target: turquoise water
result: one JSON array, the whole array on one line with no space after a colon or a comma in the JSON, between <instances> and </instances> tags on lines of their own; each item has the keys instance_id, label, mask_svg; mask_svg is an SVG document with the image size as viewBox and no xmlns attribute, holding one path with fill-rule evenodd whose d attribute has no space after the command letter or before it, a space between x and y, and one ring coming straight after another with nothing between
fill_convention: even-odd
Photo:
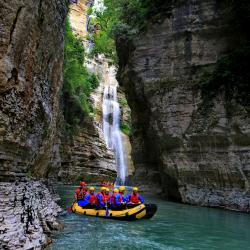
<instances>
[{"instance_id":1,"label":"turquoise water","mask_svg":"<svg viewBox=\"0 0 250 250\"><path fill-rule=\"evenodd\" d=\"M120 249L129 250L183 250L245 250L250 249L250 215L209 208L203 208L169 202L160 199L152 196L144 195L145 200L149 203L154 203L158 205L157 215L150 220L145 220L130 222L123 222L89 217L66 213L58 218L65 226L63 231L53 235L53 243L48 250L80 250L84 249L99 250L97 249L106 250ZM73 192L76 187L70 186L63 186L58 189L62 199L61 204L65 209L72 201Z\"/></svg>"}]
</instances>

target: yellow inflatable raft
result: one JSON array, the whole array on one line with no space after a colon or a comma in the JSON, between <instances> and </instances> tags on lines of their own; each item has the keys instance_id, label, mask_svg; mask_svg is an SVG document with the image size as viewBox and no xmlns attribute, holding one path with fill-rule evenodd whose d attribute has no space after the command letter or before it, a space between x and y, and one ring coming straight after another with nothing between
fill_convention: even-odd
<instances>
[{"instance_id":1,"label":"yellow inflatable raft","mask_svg":"<svg viewBox=\"0 0 250 250\"><path fill-rule=\"evenodd\" d=\"M106 218L111 219L121 220L125 220L129 221L141 219L148 219L153 217L157 210L157 206L153 204L140 204L134 207L129 208L122 210L117 210L119 211L109 209L107 210L102 209L98 210L94 209L79 207L76 201L72 206L72 212L77 214L91 216Z\"/></svg>"}]
</instances>

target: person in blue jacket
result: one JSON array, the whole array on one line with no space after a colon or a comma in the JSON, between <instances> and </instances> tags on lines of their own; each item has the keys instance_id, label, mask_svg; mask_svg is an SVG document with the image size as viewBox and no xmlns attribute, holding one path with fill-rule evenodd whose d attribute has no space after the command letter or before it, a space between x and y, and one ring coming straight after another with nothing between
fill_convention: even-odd
<instances>
[{"instance_id":1,"label":"person in blue jacket","mask_svg":"<svg viewBox=\"0 0 250 250\"><path fill-rule=\"evenodd\" d=\"M95 206L96 200L95 195L94 193L95 189L94 187L90 187L89 190L89 192L85 195L85 199L83 200L78 201L78 205L84 208L95 208Z\"/></svg>"},{"instance_id":2,"label":"person in blue jacket","mask_svg":"<svg viewBox=\"0 0 250 250\"><path fill-rule=\"evenodd\" d=\"M101 186L100 191L101 192L97 193L96 198L96 207L97 209L101 209L105 208L106 204L107 206L105 196L106 188L104 187L102 187Z\"/></svg>"},{"instance_id":3,"label":"person in blue jacket","mask_svg":"<svg viewBox=\"0 0 250 250\"><path fill-rule=\"evenodd\" d=\"M133 192L126 197L126 200L128 204L139 204L144 203L144 200L141 195L138 194L138 189L137 187L133 187L133 191L132 189Z\"/></svg>"},{"instance_id":4,"label":"person in blue jacket","mask_svg":"<svg viewBox=\"0 0 250 250\"><path fill-rule=\"evenodd\" d=\"M125 191L126 191L125 186L120 186L119 191L119 193L115 193L114 196L114 198L112 202L111 200L111 205L112 209L116 210L120 210L125 208L126 207L125 203L126 205L126 199L124 195Z\"/></svg>"},{"instance_id":5,"label":"person in blue jacket","mask_svg":"<svg viewBox=\"0 0 250 250\"><path fill-rule=\"evenodd\" d=\"M111 208L115 207L115 197L119 192L119 191L116 187L113 191L113 193L110 198L110 204Z\"/></svg>"}]
</instances>

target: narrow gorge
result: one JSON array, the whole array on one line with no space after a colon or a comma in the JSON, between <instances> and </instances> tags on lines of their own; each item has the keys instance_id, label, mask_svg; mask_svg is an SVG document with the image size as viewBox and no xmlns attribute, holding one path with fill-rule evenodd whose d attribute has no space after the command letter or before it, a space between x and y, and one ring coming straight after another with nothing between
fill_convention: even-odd
<instances>
[{"instance_id":1,"label":"narrow gorge","mask_svg":"<svg viewBox=\"0 0 250 250\"><path fill-rule=\"evenodd\" d=\"M15 0L0 2L0 249L80 249L85 244L86 249L123 249L128 243L128 249L246 249L249 230L241 231L249 225L250 201L250 75L249 71L250 53L250 34L248 29L250 6L247 0L239 2L226 0L165 0ZM125 185L130 192L132 186L137 186L151 203L159 203L159 216L150 221L135 225L96 222L97 218L82 220L63 210L70 208L75 188L81 180L97 188L103 180L116 186ZM192 238L202 238L210 226L214 228L215 235L208 234L207 240L196 245ZM229 247L214 248L220 234L225 242L235 239ZM221 223L223 230L234 227L241 232L222 235L216 228ZM210 207L242 212L224 215L222 210L201 210ZM123 234L117 246L112 239ZM191 225L194 229L188 236L186 225ZM102 242L94 237L112 237ZM76 223L75 239L70 231ZM135 245L129 243L132 236L136 241ZM212 226L208 218L216 220ZM195 208L182 204L193 204Z\"/></svg>"},{"instance_id":2,"label":"narrow gorge","mask_svg":"<svg viewBox=\"0 0 250 250\"><path fill-rule=\"evenodd\" d=\"M25 1L9 3L1 3L1 23L0 91L1 95L0 128L0 199L1 203L0 210L1 227L0 249L40 249L51 242L50 235L53 230L63 229L61 225L57 222L56 217L62 210L56 203L59 198L54 192L54 188L57 183L76 183L82 180L89 182L99 183L104 180L114 182L118 175L123 183L133 171L133 166L130 154L131 147L128 136L124 134L119 139L119 152L106 144L103 131L103 99L105 87L113 84L118 89L114 68L109 65L108 59L100 55L89 59L85 57L84 68L87 79L97 85L91 91L84 104L79 103L75 98L86 98L83 93L79 93L79 85L76 95L69 88L65 71L67 56L67 46L77 46L84 57L91 45L87 38L89 31L87 9L94 5L94 1L87 1L83 0L70 4L66 1L45 1ZM120 88L116 94L116 101L124 101L120 120L128 121L130 115L130 111L125 100L124 94ZM116 134L120 134L119 104L116 102L117 111L116 116ZM122 155L123 169L117 171L116 163L120 161ZM107 113L107 125L115 119ZM68 26L69 38L65 32L65 22ZM75 60L74 55L70 55L70 60ZM111 125L109 132L113 134ZM125 163L129 170L124 168ZM87 105L87 111L83 108ZM67 24L67 14L69 20Z\"/></svg>"},{"instance_id":3,"label":"narrow gorge","mask_svg":"<svg viewBox=\"0 0 250 250\"><path fill-rule=\"evenodd\" d=\"M174 4L170 1L155 3L154 7L162 12L152 13L147 29L141 35L128 43L122 39L118 40L119 68L119 83L125 87L126 93L132 112L134 133L133 138L133 157L136 169L134 180L139 184L161 185L164 194L168 199L205 206L219 207L250 212L250 195L249 191L250 167L249 134L250 130L249 107L249 80L247 76L236 74L245 74L248 57L249 41L247 35L238 30L239 34L231 33L232 25L238 26L235 18L231 24L228 15L234 15L242 26L237 7L229 5L225 2L219 3L213 0L205 1L178 1ZM234 81L229 77L242 78L242 82ZM217 74L213 79L210 74ZM238 55L237 61L233 61Z\"/></svg>"},{"instance_id":4,"label":"narrow gorge","mask_svg":"<svg viewBox=\"0 0 250 250\"><path fill-rule=\"evenodd\" d=\"M90 37L97 33L95 25L90 23L90 17L88 13L89 8L101 8L100 2L82 0L77 3L73 2L70 6L69 17L69 22L73 33L82 44L85 52L85 60L84 64L87 71L96 76L98 82L98 86L92 90L89 98L90 102L91 113L85 117L77 126L77 132L72 136L63 135L62 152L62 161L61 168L58 174L60 180L71 183L75 180L98 181L108 180L114 182L118 175L118 182L122 181L124 183L133 172L133 165L130 154L131 148L128 136L120 131L120 120L127 123L130 118L130 110L126 102L124 104L125 97L123 91L118 88L118 83L115 77L117 71L115 66L110 65L109 59L100 54L93 56L91 54L93 43ZM72 107L64 107L71 112ZM121 108L119 101L123 101ZM113 93L109 93L110 89L112 89ZM68 105L67 100L64 106ZM67 124L67 116L65 121Z\"/></svg>"}]
</instances>

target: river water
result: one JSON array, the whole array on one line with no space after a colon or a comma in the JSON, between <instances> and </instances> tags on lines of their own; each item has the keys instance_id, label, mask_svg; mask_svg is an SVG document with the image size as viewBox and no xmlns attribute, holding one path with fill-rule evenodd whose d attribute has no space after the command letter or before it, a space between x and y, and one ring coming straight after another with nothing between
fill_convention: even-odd
<instances>
[{"instance_id":1,"label":"river water","mask_svg":"<svg viewBox=\"0 0 250 250\"><path fill-rule=\"evenodd\" d=\"M153 203L157 204L158 208L157 214L152 219L130 222L114 221L105 219L88 217L67 213L62 214L59 219L65 226L64 230L53 235L53 244L47 249L52 250L80 250L84 249L97 250L111 250L115 249L134 250L193 250L245 250L250 249L250 216L247 214L233 212L209 208L204 208L170 202L154 197L147 195L143 195L147 203ZM72 198L75 187L71 186L60 186L58 191L62 199L61 204L64 209L72 202Z\"/></svg>"}]
</instances>

